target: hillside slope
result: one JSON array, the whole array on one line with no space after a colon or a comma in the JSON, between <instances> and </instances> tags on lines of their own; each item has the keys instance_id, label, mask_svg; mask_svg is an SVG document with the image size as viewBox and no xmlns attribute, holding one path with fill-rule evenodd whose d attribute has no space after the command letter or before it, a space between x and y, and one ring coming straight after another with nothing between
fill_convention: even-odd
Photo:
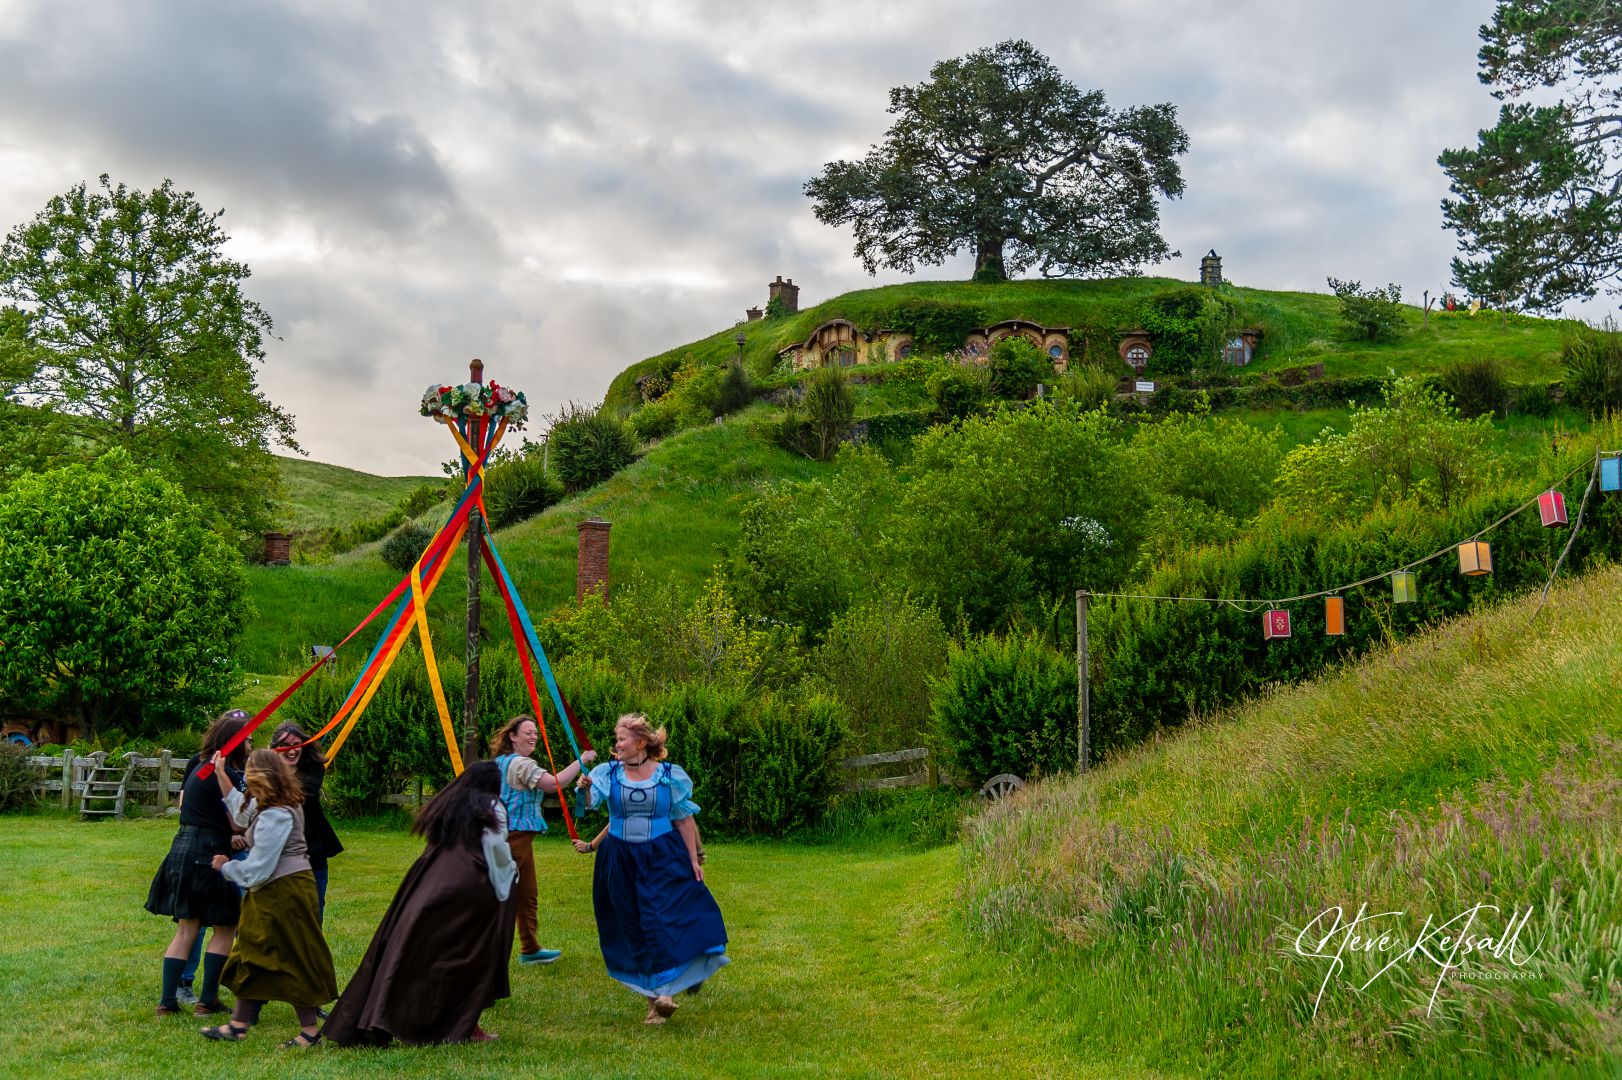
<instances>
[{"instance_id":1,"label":"hillside slope","mask_svg":"<svg viewBox=\"0 0 1622 1080\"><path fill-rule=\"evenodd\" d=\"M285 494L281 527L291 533L329 526L341 526L383 517L396 508L405 496L423 484L443 483L443 477L414 476L392 477L379 476L339 466L278 455L277 461Z\"/></svg>"},{"instance_id":2,"label":"hillside slope","mask_svg":"<svg viewBox=\"0 0 1622 1080\"><path fill-rule=\"evenodd\" d=\"M970 925L988 942L1038 956L1036 983L1066 988L1054 1007L1075 1038L1101 1049L1142 1055L1150 1065L1249 1075L1509 1075L1598 1073L1622 1051L1622 703L1622 568L1558 586L1535 619L1535 596L1461 619L1370 659L1121 756L1086 776L1034 785L976 820L966 840L963 903ZM1420 936L1426 917L1443 922L1484 903L1473 931L1503 941L1511 911L1532 911L1514 955L1459 957L1467 970L1438 982L1441 966L1419 953L1374 976ZM1297 938L1315 917L1338 905L1348 921L1365 902L1370 913L1396 912L1373 926L1396 937L1388 952L1345 953L1345 971L1299 951ZM1307 953L1335 953L1332 917L1303 938Z\"/></svg>"}]
</instances>

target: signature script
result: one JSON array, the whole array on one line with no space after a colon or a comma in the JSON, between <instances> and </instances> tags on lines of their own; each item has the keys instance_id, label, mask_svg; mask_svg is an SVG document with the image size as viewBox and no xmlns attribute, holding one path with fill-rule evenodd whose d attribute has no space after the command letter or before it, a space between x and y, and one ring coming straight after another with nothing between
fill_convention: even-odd
<instances>
[{"instance_id":1,"label":"signature script","mask_svg":"<svg viewBox=\"0 0 1622 1080\"><path fill-rule=\"evenodd\" d=\"M1330 906L1309 921L1295 938L1295 950L1301 957L1328 961L1314 1003L1314 1016L1331 981L1346 969L1348 959L1362 954L1385 962L1358 989L1365 989L1398 965L1409 963L1430 964L1436 967L1436 979L1425 1011L1428 1017L1445 980L1472 956L1505 961L1516 968L1524 968L1536 954L1542 940L1523 951L1520 938L1535 908L1513 908L1494 933L1488 923L1498 923L1504 912L1495 904L1479 903L1442 922L1428 914L1417 937L1410 940L1403 934L1406 911L1369 912L1365 902L1349 921L1342 906Z\"/></svg>"}]
</instances>

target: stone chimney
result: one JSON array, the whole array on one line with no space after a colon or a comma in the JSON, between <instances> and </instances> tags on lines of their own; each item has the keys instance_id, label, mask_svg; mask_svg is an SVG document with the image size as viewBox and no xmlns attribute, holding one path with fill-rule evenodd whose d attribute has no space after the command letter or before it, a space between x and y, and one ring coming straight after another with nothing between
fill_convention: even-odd
<instances>
[{"instance_id":1,"label":"stone chimney","mask_svg":"<svg viewBox=\"0 0 1622 1080\"><path fill-rule=\"evenodd\" d=\"M594 592L598 592L604 601L608 599L609 583L609 537L611 522L594 518L579 523L578 529L577 582L577 601Z\"/></svg>"},{"instance_id":2,"label":"stone chimney","mask_svg":"<svg viewBox=\"0 0 1622 1080\"><path fill-rule=\"evenodd\" d=\"M763 316L763 309L758 307L746 308L746 320L750 322L762 320Z\"/></svg>"},{"instance_id":3,"label":"stone chimney","mask_svg":"<svg viewBox=\"0 0 1622 1080\"><path fill-rule=\"evenodd\" d=\"M786 280L779 274L774 281L769 284L769 299L781 299L785 313L793 314L798 312L798 287L794 285L791 278Z\"/></svg>"},{"instance_id":4,"label":"stone chimney","mask_svg":"<svg viewBox=\"0 0 1622 1080\"><path fill-rule=\"evenodd\" d=\"M1205 286L1215 288L1220 287L1223 281L1222 274L1221 259L1212 248L1201 260L1200 269L1200 283Z\"/></svg>"}]
</instances>

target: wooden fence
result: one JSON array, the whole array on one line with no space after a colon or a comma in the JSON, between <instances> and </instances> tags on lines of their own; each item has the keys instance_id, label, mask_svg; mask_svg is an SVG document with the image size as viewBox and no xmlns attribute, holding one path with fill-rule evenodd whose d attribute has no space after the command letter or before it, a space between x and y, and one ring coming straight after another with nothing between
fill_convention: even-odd
<instances>
[{"instance_id":1,"label":"wooden fence","mask_svg":"<svg viewBox=\"0 0 1622 1080\"><path fill-rule=\"evenodd\" d=\"M126 787L128 807L147 806L155 813L170 812L180 791L180 778L189 757L176 757L165 749L154 757L143 757L133 752L113 757L103 751L80 754L65 749L61 756L29 755L26 762L41 774L34 787L48 798L56 798L64 809L76 809L84 792L88 776L94 769L111 762L128 765L133 761L134 771Z\"/></svg>"},{"instance_id":2,"label":"wooden fence","mask_svg":"<svg viewBox=\"0 0 1622 1080\"><path fill-rule=\"evenodd\" d=\"M928 748L914 748L903 750L857 756L843 760L839 766L850 773L879 766L908 765L907 771L892 775L882 776L854 777L838 788L843 792L849 792L923 786L934 787L944 785L959 787L969 786L964 782L947 774L931 759Z\"/></svg>"}]
</instances>

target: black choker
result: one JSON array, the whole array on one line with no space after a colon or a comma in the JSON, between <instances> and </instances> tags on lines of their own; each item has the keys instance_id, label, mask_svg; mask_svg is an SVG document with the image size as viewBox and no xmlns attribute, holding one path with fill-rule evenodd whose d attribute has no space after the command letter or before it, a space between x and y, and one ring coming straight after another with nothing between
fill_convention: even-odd
<instances>
[{"instance_id":1,"label":"black choker","mask_svg":"<svg viewBox=\"0 0 1622 1080\"><path fill-rule=\"evenodd\" d=\"M647 763L649 759L645 755L644 758L637 762L622 762L622 765L626 767L638 767L643 764Z\"/></svg>"}]
</instances>

